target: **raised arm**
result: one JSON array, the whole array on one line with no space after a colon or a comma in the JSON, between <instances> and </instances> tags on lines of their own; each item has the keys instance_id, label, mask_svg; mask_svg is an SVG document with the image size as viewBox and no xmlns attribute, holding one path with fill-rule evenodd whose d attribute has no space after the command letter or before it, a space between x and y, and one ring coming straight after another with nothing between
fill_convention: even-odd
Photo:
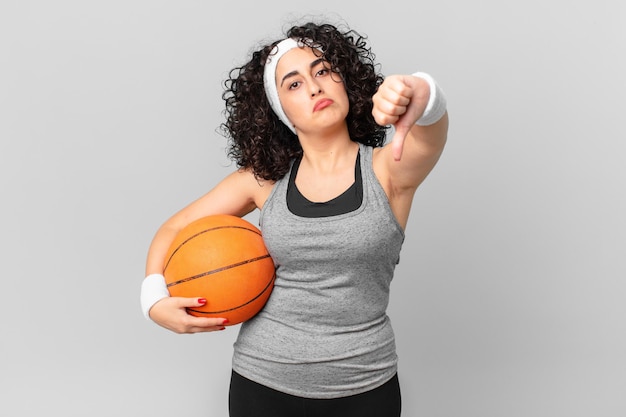
<instances>
[{"instance_id":1,"label":"raised arm","mask_svg":"<svg viewBox=\"0 0 626 417\"><path fill-rule=\"evenodd\" d=\"M435 166L444 148L447 139L448 121L445 97L432 78L426 74L418 73L420 75L396 75L386 78L373 99L374 105L373 114L377 122L382 125L394 125L395 133L390 143L377 151L374 161L374 168L377 176L388 196L395 215L402 226L406 225L414 192Z\"/></svg>"}]
</instances>

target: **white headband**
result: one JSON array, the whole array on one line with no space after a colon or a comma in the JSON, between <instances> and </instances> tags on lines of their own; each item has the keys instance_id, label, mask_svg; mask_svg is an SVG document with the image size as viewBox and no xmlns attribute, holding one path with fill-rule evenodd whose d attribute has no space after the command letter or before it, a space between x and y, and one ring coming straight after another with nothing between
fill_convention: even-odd
<instances>
[{"instance_id":1,"label":"white headband","mask_svg":"<svg viewBox=\"0 0 626 417\"><path fill-rule=\"evenodd\" d=\"M277 64L281 57L287 52L297 47L302 47L303 44L291 38L286 38L277 44L273 49L267 59L264 69L264 86L265 92L271 107L281 121L295 134L296 132L294 127L285 114L279 99L275 77Z\"/></svg>"}]
</instances>

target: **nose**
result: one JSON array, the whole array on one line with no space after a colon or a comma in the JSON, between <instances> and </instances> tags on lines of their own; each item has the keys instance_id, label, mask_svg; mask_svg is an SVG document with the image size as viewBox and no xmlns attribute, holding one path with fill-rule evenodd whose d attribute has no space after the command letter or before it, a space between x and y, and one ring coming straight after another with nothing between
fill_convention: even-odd
<instances>
[{"instance_id":1,"label":"nose","mask_svg":"<svg viewBox=\"0 0 626 417\"><path fill-rule=\"evenodd\" d=\"M311 85L310 89L311 93L311 97L314 97L319 94L322 93L322 89L321 88L316 82L312 82Z\"/></svg>"}]
</instances>

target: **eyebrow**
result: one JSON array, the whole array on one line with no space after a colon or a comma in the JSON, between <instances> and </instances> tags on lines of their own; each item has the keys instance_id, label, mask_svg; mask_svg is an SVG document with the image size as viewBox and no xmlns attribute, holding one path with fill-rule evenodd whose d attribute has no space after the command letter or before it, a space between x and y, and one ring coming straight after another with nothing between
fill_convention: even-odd
<instances>
[{"instance_id":1,"label":"eyebrow","mask_svg":"<svg viewBox=\"0 0 626 417\"><path fill-rule=\"evenodd\" d=\"M298 74L298 70L296 70L286 74L282 79L280 84L281 88L282 86L285 81L285 80ZM309 68L312 68L318 65L319 63L325 61L321 58L318 58L310 63Z\"/></svg>"}]
</instances>

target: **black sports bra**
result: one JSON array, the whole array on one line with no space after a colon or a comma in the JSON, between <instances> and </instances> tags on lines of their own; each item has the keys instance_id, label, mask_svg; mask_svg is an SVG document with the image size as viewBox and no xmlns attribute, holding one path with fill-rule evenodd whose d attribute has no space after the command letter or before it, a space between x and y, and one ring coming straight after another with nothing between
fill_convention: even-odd
<instances>
[{"instance_id":1,"label":"black sports bra","mask_svg":"<svg viewBox=\"0 0 626 417\"><path fill-rule=\"evenodd\" d=\"M360 154L358 152L355 165L355 182L348 189L338 196L326 202L312 202L302 195L295 184L295 178L301 162L301 157L294 161L290 174L287 191L287 205L290 211L294 214L303 217L312 218L333 216L348 213L358 209L361 205L363 197L363 188L360 164Z\"/></svg>"}]
</instances>

